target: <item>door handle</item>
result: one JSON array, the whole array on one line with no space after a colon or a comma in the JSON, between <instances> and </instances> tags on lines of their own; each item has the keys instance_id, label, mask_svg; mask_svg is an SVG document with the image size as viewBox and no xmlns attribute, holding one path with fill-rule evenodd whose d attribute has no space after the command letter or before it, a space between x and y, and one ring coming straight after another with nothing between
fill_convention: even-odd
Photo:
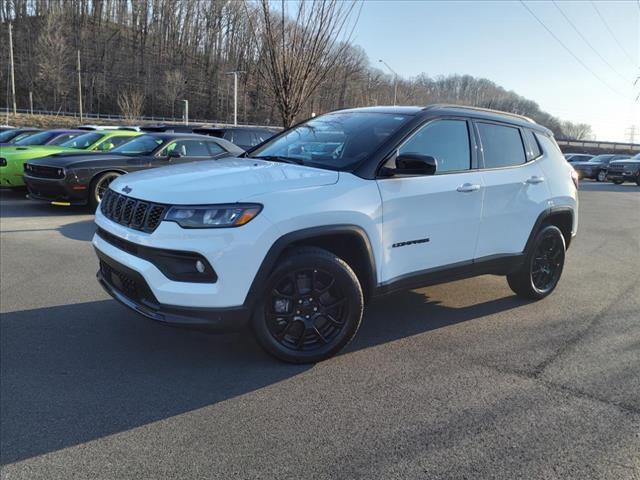
<instances>
[{"instance_id":1,"label":"door handle","mask_svg":"<svg viewBox=\"0 0 640 480\"><path fill-rule=\"evenodd\" d=\"M531 184L538 184L544 182L544 177L538 176L532 176L526 180L526 183Z\"/></svg>"},{"instance_id":2,"label":"door handle","mask_svg":"<svg viewBox=\"0 0 640 480\"><path fill-rule=\"evenodd\" d=\"M480 190L480 185L477 184L465 183L457 187L457 191L460 192L474 192Z\"/></svg>"}]
</instances>

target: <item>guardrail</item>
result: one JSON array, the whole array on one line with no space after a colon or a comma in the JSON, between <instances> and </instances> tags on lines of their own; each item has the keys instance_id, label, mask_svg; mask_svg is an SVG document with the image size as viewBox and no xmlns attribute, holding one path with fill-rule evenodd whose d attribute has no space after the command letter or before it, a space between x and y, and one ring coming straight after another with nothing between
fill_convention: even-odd
<instances>
[{"instance_id":1,"label":"guardrail","mask_svg":"<svg viewBox=\"0 0 640 480\"><path fill-rule=\"evenodd\" d=\"M590 140L579 140L557 139L557 142L563 152L568 153L640 153L640 144L619 142L614 142Z\"/></svg>"},{"instance_id":2,"label":"guardrail","mask_svg":"<svg viewBox=\"0 0 640 480\"><path fill-rule=\"evenodd\" d=\"M38 110L34 109L33 112L29 109L17 109L16 112L20 114L28 114L61 117L69 117L80 118L79 112L60 111ZM142 116L132 122L150 123L169 123L184 124L184 118L158 116ZM92 119L96 120L119 121L124 121L131 122L131 120L121 115L115 114L87 113L83 113L83 122L88 123L87 121ZM231 123L214 120L204 119L195 119L189 118L189 124L203 124L227 127L235 126ZM237 126L242 127L282 128L272 125L248 124L238 124ZM12 111L4 107L0 109L0 116L6 116L7 113L12 114Z\"/></svg>"}]
</instances>

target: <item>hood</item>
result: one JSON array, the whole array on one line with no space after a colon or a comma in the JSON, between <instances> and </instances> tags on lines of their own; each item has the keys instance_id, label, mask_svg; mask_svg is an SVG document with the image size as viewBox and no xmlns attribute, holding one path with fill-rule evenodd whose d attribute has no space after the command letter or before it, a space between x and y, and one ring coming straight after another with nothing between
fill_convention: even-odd
<instances>
[{"instance_id":1,"label":"hood","mask_svg":"<svg viewBox=\"0 0 640 480\"><path fill-rule=\"evenodd\" d=\"M627 164L639 164L640 162L640 158L635 159L631 158L627 159L621 160L618 160L610 162L610 166L612 164L620 165L621 163L622 165Z\"/></svg>"},{"instance_id":2,"label":"hood","mask_svg":"<svg viewBox=\"0 0 640 480\"><path fill-rule=\"evenodd\" d=\"M158 168L126 175L118 178L111 184L111 188L120 194L128 186L126 195L139 199L161 203L190 205L201 204L232 203L245 200L258 195L270 192L327 185L337 183L339 176L338 172L296 165L254 159L234 158L228 158L220 160L203 161Z\"/></svg>"},{"instance_id":3,"label":"hood","mask_svg":"<svg viewBox=\"0 0 640 480\"><path fill-rule=\"evenodd\" d=\"M37 158L63 152L73 152L78 150L65 147L55 146L13 146L11 147L2 147L0 151L3 157L11 158L12 156L26 158Z\"/></svg>"},{"instance_id":4,"label":"hood","mask_svg":"<svg viewBox=\"0 0 640 480\"><path fill-rule=\"evenodd\" d=\"M602 164L598 163L585 161L581 161L583 162L571 162L570 165L574 167L592 167L597 166Z\"/></svg>"},{"instance_id":5,"label":"hood","mask_svg":"<svg viewBox=\"0 0 640 480\"><path fill-rule=\"evenodd\" d=\"M71 151L65 151L53 154L43 158L29 161L30 164L69 168L75 166L80 166L87 162L94 162L98 160L114 160L127 159L132 157L121 155L109 154L108 152L100 153L102 152L89 153L76 150Z\"/></svg>"}]
</instances>

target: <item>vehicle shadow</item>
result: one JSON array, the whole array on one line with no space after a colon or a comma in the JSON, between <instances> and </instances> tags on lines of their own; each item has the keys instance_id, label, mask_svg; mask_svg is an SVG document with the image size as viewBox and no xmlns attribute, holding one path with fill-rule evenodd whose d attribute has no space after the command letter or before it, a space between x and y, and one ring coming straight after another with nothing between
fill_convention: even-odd
<instances>
[{"instance_id":1,"label":"vehicle shadow","mask_svg":"<svg viewBox=\"0 0 640 480\"><path fill-rule=\"evenodd\" d=\"M5 313L0 316L0 370L3 394L0 399L0 463L5 464L86 442L210 405L268 386L297 375L313 367L290 365L274 360L259 348L248 329L234 334L210 335L162 326L142 318L110 300ZM369 307L357 338L346 353L521 306L523 302L513 297L500 298L464 308L446 307L417 292L404 292L378 299Z\"/></svg>"},{"instance_id":2,"label":"vehicle shadow","mask_svg":"<svg viewBox=\"0 0 640 480\"><path fill-rule=\"evenodd\" d=\"M26 189L14 189L0 188L0 218L29 217L49 217L60 216L85 215L93 213L87 207L77 206L65 207L53 206L45 202L40 202L28 199Z\"/></svg>"}]
</instances>

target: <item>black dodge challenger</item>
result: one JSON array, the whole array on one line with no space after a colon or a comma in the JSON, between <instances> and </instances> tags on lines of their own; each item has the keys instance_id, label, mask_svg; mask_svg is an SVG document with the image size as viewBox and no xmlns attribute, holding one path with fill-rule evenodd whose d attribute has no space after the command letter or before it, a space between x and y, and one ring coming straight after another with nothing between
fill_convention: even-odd
<instances>
[{"instance_id":1,"label":"black dodge challenger","mask_svg":"<svg viewBox=\"0 0 640 480\"><path fill-rule=\"evenodd\" d=\"M174 164L223 158L243 154L243 150L230 142L223 139L200 135L181 133L155 133L135 137L130 141L106 153L74 154L63 153L26 162L24 168L24 178L31 199L46 201L55 205L88 205L95 210L109 184L118 176L131 172Z\"/></svg>"}]
</instances>

